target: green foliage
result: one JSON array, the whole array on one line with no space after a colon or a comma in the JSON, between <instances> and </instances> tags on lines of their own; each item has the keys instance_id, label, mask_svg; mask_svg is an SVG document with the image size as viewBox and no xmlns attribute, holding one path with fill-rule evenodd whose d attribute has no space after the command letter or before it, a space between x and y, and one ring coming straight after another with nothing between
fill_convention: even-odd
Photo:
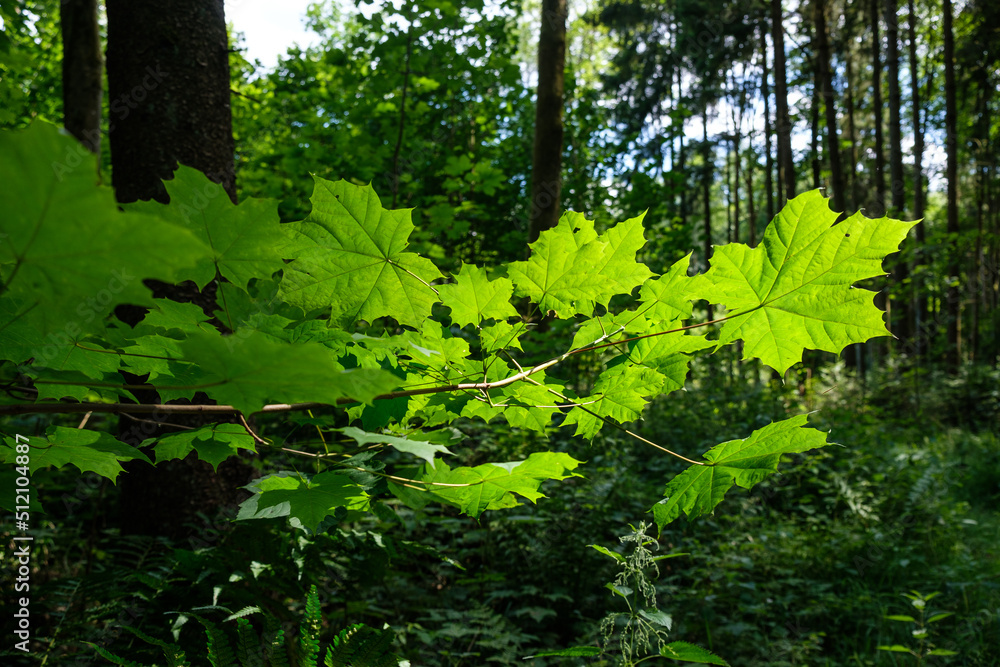
<instances>
[{"instance_id":1,"label":"green foliage","mask_svg":"<svg viewBox=\"0 0 1000 667\"><path fill-rule=\"evenodd\" d=\"M118 213L107 189L94 183L86 164L58 175L47 166L75 144L50 126L39 124L26 131L3 136L8 152L0 167L18 186L5 192L7 256L0 256L0 309L8 318L0 330L6 358L47 398L89 399L93 391L130 398L119 373L149 371L163 398L203 394L216 403L248 416L265 409L295 411L295 404L345 406L348 420L359 420L366 430L342 430L362 447L329 446L320 421L316 426L325 452L313 453L314 472L280 470L253 482L239 519L286 516L296 525L316 531L325 520L364 510L387 491L417 509L438 500L477 518L486 510L516 507L519 496L537 502L542 482L575 476L579 461L562 452L534 452L522 460L453 467L439 458L452 450L432 445L428 429L464 419L505 420L513 428L547 434L556 422L587 438L638 419L651 399L683 387L691 353L743 339L745 353L783 371L809 347L832 350L886 332L868 294L850 283L877 274L882 257L894 250L912 224L854 217L838 225L818 193L807 193L789 203L755 250L736 243L723 247L705 275L688 277L689 256L658 277L635 258L645 243L641 215L598 233L593 222L571 211L532 245L530 258L500 267L492 282L480 268L463 264L452 283L433 285L444 277L431 261L406 249L414 228L408 210L386 211L372 188L316 177L312 213L301 223L281 225L268 202L229 203L222 190L191 170L180 170L170 184L171 205L141 204ZM666 485L666 499L653 510L660 529L683 512L693 517L713 510L733 484L749 489L776 470L781 455L823 446L827 440L800 416L711 449L700 463L646 441L695 465ZM105 434L56 428L31 464L60 466L69 463L116 478L116 458L140 457ZM218 426L156 439L163 458L179 457L194 449L214 466L241 448L262 451L231 427ZM218 328L192 307L152 300L137 277L220 282ZM534 308L567 321L576 331L570 349L533 365L522 343L536 341L530 315L521 319L509 300L527 296ZM696 297L729 307L718 341L688 333ZM566 360L592 350L607 350L591 387L557 374ZM74 315L69 306L93 290L109 294L86 328L62 324ZM120 302L154 306L138 326L129 329L109 313ZM103 287L109 257L137 274L115 294ZM388 469L398 458L382 455L385 445L423 457L423 467ZM37 346L47 337L60 343L58 363L45 362ZM436 303L450 307L451 328L435 318ZM612 307L612 299L627 300L638 291L635 307ZM56 220L72 219L71 234ZM155 242L157 261L145 257ZM247 431L258 445L269 440ZM280 421L267 427L280 435Z\"/></svg>"},{"instance_id":2,"label":"green foliage","mask_svg":"<svg viewBox=\"0 0 1000 667\"><path fill-rule=\"evenodd\" d=\"M929 626L953 615L952 612L930 613L927 603L940 593L937 592L925 595L916 591L901 594L910 601L912 607L916 610L917 616L901 614L896 614L885 616L889 620L910 624L911 629L910 634L917 642L917 646L906 646L898 644L878 646L878 650L891 652L908 653L914 657L918 665L923 664L926 657L935 656L948 656L959 655L954 651L934 647L930 640L930 630Z\"/></svg>"},{"instance_id":3,"label":"green foliage","mask_svg":"<svg viewBox=\"0 0 1000 667\"><path fill-rule=\"evenodd\" d=\"M206 630L205 657L212 667L278 667L293 664L297 667L318 667L321 651L322 614L315 584L307 594L302 618L299 625L299 640L291 662L288 656L291 650L275 616L255 606L230 615L224 622L235 622L235 652L225 626L220 626L200 613L186 612L181 616L194 619ZM323 664L327 667L396 667L400 663L390 650L394 635L391 630L376 630L361 624L355 624L341 631L326 648ZM158 647L162 651L168 667L187 667L190 663L179 645L153 637L131 626L122 626L125 630L147 644ZM146 667L146 663L131 661L95 644L87 642L102 657L116 664L139 667ZM263 615L264 632L259 635L246 616Z\"/></svg>"}]
</instances>

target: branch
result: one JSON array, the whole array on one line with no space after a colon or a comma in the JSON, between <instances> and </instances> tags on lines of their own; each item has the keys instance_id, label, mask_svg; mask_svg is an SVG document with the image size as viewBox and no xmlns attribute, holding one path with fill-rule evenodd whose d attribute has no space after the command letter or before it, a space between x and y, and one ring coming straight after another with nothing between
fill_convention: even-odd
<instances>
[{"instance_id":1,"label":"branch","mask_svg":"<svg viewBox=\"0 0 1000 667\"><path fill-rule=\"evenodd\" d=\"M219 414L235 414L241 412L231 405L184 405L162 404L106 403L82 403L36 403L0 405L0 415L73 413L155 414L186 413ZM734 315L729 315L711 321L607 343L600 342L618 331L603 336L588 347L574 349L531 368L501 380L490 382L459 383L396 391L376 396L373 400L384 400L439 393L466 391L481 392L510 385L556 365L574 355L619 344L688 330L722 322ZM329 407L328 403L266 404L256 413L277 413L309 410ZM344 405L358 403L356 399L342 398L337 400L336 405ZM67 381L44 381L53 384L80 384ZM216 382L194 387L201 388L216 386L223 382ZM94 386L117 386L94 382Z\"/></svg>"}]
</instances>

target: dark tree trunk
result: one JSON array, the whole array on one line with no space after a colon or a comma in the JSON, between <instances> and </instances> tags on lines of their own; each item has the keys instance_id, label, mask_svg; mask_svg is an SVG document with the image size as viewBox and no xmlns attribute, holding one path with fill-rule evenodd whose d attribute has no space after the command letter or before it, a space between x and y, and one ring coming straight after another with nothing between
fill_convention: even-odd
<instances>
[{"instance_id":1,"label":"dark tree trunk","mask_svg":"<svg viewBox=\"0 0 1000 667\"><path fill-rule=\"evenodd\" d=\"M947 189L947 223L950 285L947 292L947 340L946 363L951 371L957 371L961 357L959 328L960 306L960 294L957 282L961 273L958 245L958 236L960 231L958 213L957 138L957 113L952 6L951 0L943 0L943 24L946 116L945 120L947 165L946 169Z\"/></svg>"},{"instance_id":2,"label":"dark tree trunk","mask_svg":"<svg viewBox=\"0 0 1000 667\"><path fill-rule=\"evenodd\" d=\"M561 178L563 138L563 100L566 42L567 0L542 0L542 19L538 50L538 80L530 210L529 215L529 242L535 241L543 230L554 227L558 221L560 210Z\"/></svg>"},{"instance_id":3,"label":"dark tree trunk","mask_svg":"<svg viewBox=\"0 0 1000 667\"><path fill-rule=\"evenodd\" d=\"M764 102L765 158L765 183L766 197L765 201L767 220L768 225L775 215L773 174L774 166L772 151L772 134L773 128L770 107L770 94L768 80L769 75L767 51L766 29L762 23L761 34L761 47L763 64L762 83L762 94Z\"/></svg>"},{"instance_id":4,"label":"dark tree trunk","mask_svg":"<svg viewBox=\"0 0 1000 667\"><path fill-rule=\"evenodd\" d=\"M826 9L824 0L814 0L814 18L817 40L818 69L821 88L821 95L824 102L827 139L831 177L832 203L834 210L841 212L845 211L843 169L841 163L840 141L837 123L835 99L830 62L830 45L826 22Z\"/></svg>"},{"instance_id":5,"label":"dark tree trunk","mask_svg":"<svg viewBox=\"0 0 1000 667\"><path fill-rule=\"evenodd\" d=\"M110 143L112 158L112 182L118 201L124 203L148 198L166 202L168 198L161 180L170 178L179 163L196 168L223 186L236 202L234 150L231 121L228 41L222 0L107 0L108 39L107 62L110 104Z\"/></svg>"},{"instance_id":6,"label":"dark tree trunk","mask_svg":"<svg viewBox=\"0 0 1000 667\"><path fill-rule=\"evenodd\" d=\"M195 167L223 186L235 202L234 147L231 124L227 35L222 0L171 0L164 2L108 0L108 72L111 116L110 137L113 183L119 202L154 199L168 201L161 179L170 178L178 163ZM211 516L220 508L239 500L239 487L251 480L252 468L237 459L224 462L216 475L210 465L191 456L182 461L166 461L154 468L144 465L129 466L121 482L122 531L182 537L205 531L196 527L199 512ZM119 438L137 447L145 438L155 438L176 429L201 425L207 422L182 422L174 418L170 426L156 420L120 421ZM188 286L154 285L156 296L197 303L207 310L213 306L212 290L202 294ZM135 393L142 401L155 402L158 397L152 389ZM139 312L121 314L131 325L143 315Z\"/></svg>"},{"instance_id":7,"label":"dark tree trunk","mask_svg":"<svg viewBox=\"0 0 1000 667\"><path fill-rule=\"evenodd\" d=\"M924 150L924 137L921 120L921 108L919 80L919 65L916 49L916 17L914 0L908 0L908 48L910 75L910 85L912 100L912 118L914 138L913 206L912 219L922 220L924 213L924 179L922 162ZM927 321L927 297L919 278L919 272L914 272L911 282L912 336L914 354L920 359L926 349L926 337L923 331ZM918 267L922 264L925 241L925 224L921 221L916 228L916 240L914 256L914 266Z\"/></svg>"},{"instance_id":8,"label":"dark tree trunk","mask_svg":"<svg viewBox=\"0 0 1000 667\"><path fill-rule=\"evenodd\" d=\"M783 189L780 204L795 196L796 182L790 139L791 135L791 123L787 100L786 60L784 49L782 0L771 0L772 41L774 52L774 65L777 139L779 168Z\"/></svg>"},{"instance_id":9,"label":"dark tree trunk","mask_svg":"<svg viewBox=\"0 0 1000 667\"><path fill-rule=\"evenodd\" d=\"M702 169L703 221L705 270L709 268L709 261L712 255L711 195L711 185L713 174L713 166L711 152L711 148L708 141L707 125L708 121L708 108L707 103L703 111L703 135L702 150L703 162ZM713 318L713 306L710 301L707 306L707 317L710 322Z\"/></svg>"},{"instance_id":10,"label":"dark tree trunk","mask_svg":"<svg viewBox=\"0 0 1000 667\"><path fill-rule=\"evenodd\" d=\"M878 0L871 0L870 13L872 28L872 91L873 95L872 110L874 133L874 179L875 199L869 207L868 213L870 217L878 217L884 215L886 208L886 202L884 168L883 113L883 103L881 85L881 41L879 27L879 19Z\"/></svg>"},{"instance_id":11,"label":"dark tree trunk","mask_svg":"<svg viewBox=\"0 0 1000 667\"><path fill-rule=\"evenodd\" d=\"M93 153L100 153L100 131L102 115L103 67L98 19L98 0L62 0L60 7L60 17L63 48L62 74L64 127Z\"/></svg>"},{"instance_id":12,"label":"dark tree trunk","mask_svg":"<svg viewBox=\"0 0 1000 667\"><path fill-rule=\"evenodd\" d=\"M811 139L810 144L812 175L812 188L817 189L822 186L821 177L821 161L819 145L820 105L820 95L819 74L814 59L813 68L813 89L810 108L811 121L810 132Z\"/></svg>"},{"instance_id":13,"label":"dark tree trunk","mask_svg":"<svg viewBox=\"0 0 1000 667\"><path fill-rule=\"evenodd\" d=\"M901 139L901 90L899 80L899 64L897 0L885 0L884 17L887 28L887 43L886 60L888 76L889 100L889 133L891 208L892 215L900 216L905 207L905 188Z\"/></svg>"},{"instance_id":14,"label":"dark tree trunk","mask_svg":"<svg viewBox=\"0 0 1000 667\"><path fill-rule=\"evenodd\" d=\"M895 217L899 217L905 208L905 187L901 138L901 92L899 80L899 65L897 0L884 0L884 18L887 30L887 63L889 98L889 143L890 165L890 192L891 202L889 213ZM893 312L895 322L890 326L894 334L903 341L911 340L909 299L903 294L902 298L894 299ZM894 283L901 285L905 284L909 274L907 261L897 257L894 268Z\"/></svg>"},{"instance_id":15,"label":"dark tree trunk","mask_svg":"<svg viewBox=\"0 0 1000 667\"><path fill-rule=\"evenodd\" d=\"M850 190L850 206L852 211L857 210L863 200L859 186L859 181L857 173L858 157L858 142L855 115L854 92L855 82L852 69L853 59L848 52L845 61L845 71L847 87L845 104L847 113L849 148L848 186Z\"/></svg>"}]
</instances>

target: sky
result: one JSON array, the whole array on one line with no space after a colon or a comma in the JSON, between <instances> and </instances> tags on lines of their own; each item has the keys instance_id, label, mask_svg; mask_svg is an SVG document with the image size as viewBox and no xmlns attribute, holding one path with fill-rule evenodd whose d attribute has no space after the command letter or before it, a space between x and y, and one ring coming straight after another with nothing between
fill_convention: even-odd
<instances>
[{"instance_id":1,"label":"sky","mask_svg":"<svg viewBox=\"0 0 1000 667\"><path fill-rule=\"evenodd\" d=\"M284 54L290 46L296 43L303 48L318 43L318 36L305 28L304 20L307 7L315 0L283 0L279 3L272 0L225 0L226 19L245 37L244 45L247 49L246 57L251 62L257 60L270 69L276 65L278 56Z\"/></svg>"}]
</instances>

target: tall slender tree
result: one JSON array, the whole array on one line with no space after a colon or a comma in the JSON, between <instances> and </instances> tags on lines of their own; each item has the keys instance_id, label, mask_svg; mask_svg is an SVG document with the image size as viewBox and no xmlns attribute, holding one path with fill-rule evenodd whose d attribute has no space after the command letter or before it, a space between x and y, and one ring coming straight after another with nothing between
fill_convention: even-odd
<instances>
[{"instance_id":1,"label":"tall slender tree","mask_svg":"<svg viewBox=\"0 0 1000 667\"><path fill-rule=\"evenodd\" d=\"M951 0L942 0L945 84L946 171L947 191L946 199L949 269L949 285L946 296L947 308L947 348L945 357L948 367L953 371L957 371L961 356L960 323L960 292L957 284L961 271L958 249L959 224L958 209L957 97L955 71L955 50L953 28L953 12Z\"/></svg>"},{"instance_id":2,"label":"tall slender tree","mask_svg":"<svg viewBox=\"0 0 1000 667\"><path fill-rule=\"evenodd\" d=\"M531 180L531 199L529 211L529 242L535 241L543 230L554 227L558 223L562 182L563 116L563 103L566 49L566 24L568 16L567 0L542 0L542 18L538 50L538 75L533 164Z\"/></svg>"},{"instance_id":3,"label":"tall slender tree","mask_svg":"<svg viewBox=\"0 0 1000 667\"><path fill-rule=\"evenodd\" d=\"M840 142L830 60L830 43L826 20L826 0L813 0L813 15L816 33L819 82L821 86L821 95L825 110L825 114L828 156L831 174L832 201L834 210L842 213L845 209L843 171L841 160Z\"/></svg>"},{"instance_id":4,"label":"tall slender tree","mask_svg":"<svg viewBox=\"0 0 1000 667\"><path fill-rule=\"evenodd\" d=\"M874 200L869 208L869 213L874 216L882 216L886 210L883 123L882 73L881 42L879 23L879 0L870 0L870 17L872 29L872 115L874 134Z\"/></svg>"},{"instance_id":5,"label":"tall slender tree","mask_svg":"<svg viewBox=\"0 0 1000 667\"><path fill-rule=\"evenodd\" d=\"M776 122L779 170L782 190L779 204L795 196L796 182L791 146L791 132L792 126L788 106L786 67L786 57L784 47L783 17L782 0L770 0L772 39L774 59Z\"/></svg>"},{"instance_id":6,"label":"tall slender tree","mask_svg":"<svg viewBox=\"0 0 1000 667\"><path fill-rule=\"evenodd\" d=\"M914 141L913 196L912 218L921 221L916 227L916 238L914 258L914 265L919 266L922 262L925 243L924 203L924 181L923 168L924 136L921 118L921 103L919 79L919 66L916 44L916 14L914 0L908 0L908 47L912 120ZM913 351L919 360L927 346L923 330L927 316L927 297L918 273L914 272L911 278L911 307Z\"/></svg>"}]
</instances>

